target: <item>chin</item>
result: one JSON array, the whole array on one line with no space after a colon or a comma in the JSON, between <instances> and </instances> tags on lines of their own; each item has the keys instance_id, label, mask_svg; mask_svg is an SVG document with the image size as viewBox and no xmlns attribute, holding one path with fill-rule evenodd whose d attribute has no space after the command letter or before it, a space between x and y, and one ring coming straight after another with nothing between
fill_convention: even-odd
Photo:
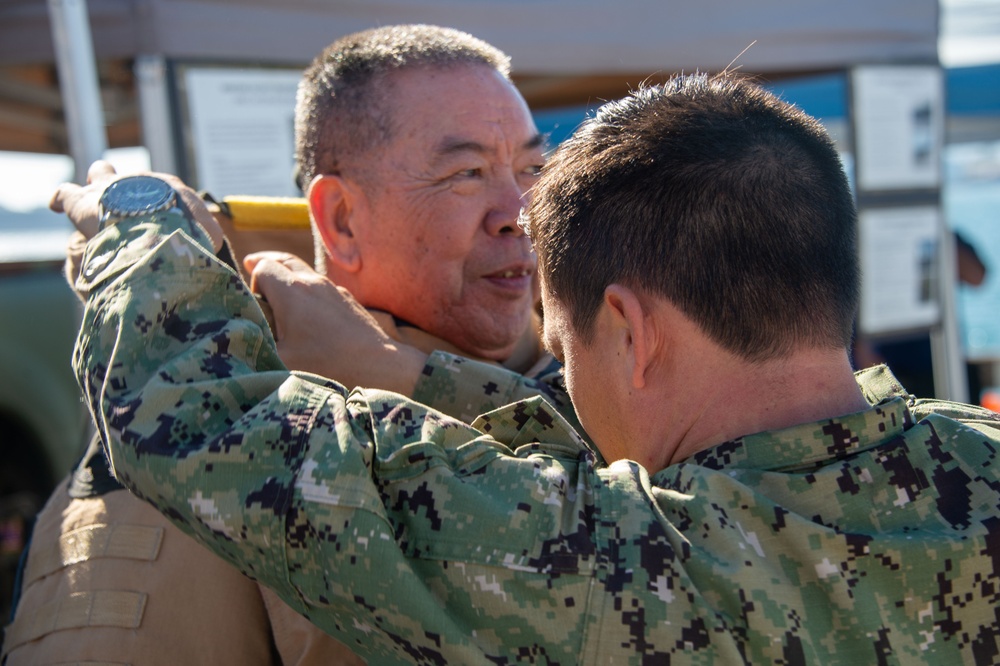
<instances>
[{"instance_id":1,"label":"chin","mask_svg":"<svg viewBox=\"0 0 1000 666\"><path fill-rule=\"evenodd\" d=\"M498 339L475 339L471 340L467 338L463 340L463 344L457 345L468 352L472 356L488 360L502 362L507 360L514 352L518 345L521 336L508 336Z\"/></svg>"},{"instance_id":2,"label":"chin","mask_svg":"<svg viewBox=\"0 0 1000 666\"><path fill-rule=\"evenodd\" d=\"M508 313L489 312L487 316L470 317L462 321L451 320L449 327L438 327L437 332L431 332L454 345L468 355L487 360L503 362L513 355L523 341L537 338L530 313L524 308L522 316L513 316ZM503 322L506 326L496 326L497 322Z\"/></svg>"}]
</instances>

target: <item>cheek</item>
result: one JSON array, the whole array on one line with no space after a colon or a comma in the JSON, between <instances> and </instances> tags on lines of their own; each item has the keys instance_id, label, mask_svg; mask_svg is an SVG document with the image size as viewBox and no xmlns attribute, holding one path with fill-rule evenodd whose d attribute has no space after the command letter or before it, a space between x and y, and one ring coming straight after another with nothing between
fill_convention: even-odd
<instances>
[{"instance_id":1,"label":"cheek","mask_svg":"<svg viewBox=\"0 0 1000 666\"><path fill-rule=\"evenodd\" d=\"M400 202L376 211L384 222L373 226L368 243L379 246L374 250L382 257L382 264L393 263L386 269L423 281L422 274L429 273L438 277L429 279L438 284L454 286L455 282L461 282L466 271L474 273L477 265L489 265L495 258L491 256L493 249L480 242L481 214L470 207L456 205L445 196L434 196Z\"/></svg>"},{"instance_id":2,"label":"cheek","mask_svg":"<svg viewBox=\"0 0 1000 666\"><path fill-rule=\"evenodd\" d=\"M407 291L414 302L419 301L430 311L440 313L462 301L465 283L460 264L450 261L445 261L428 253L418 260L413 257L405 267L408 277L398 276L405 286L401 291ZM400 269L405 269L401 264Z\"/></svg>"},{"instance_id":3,"label":"cheek","mask_svg":"<svg viewBox=\"0 0 1000 666\"><path fill-rule=\"evenodd\" d=\"M470 222L460 222L443 219L436 219L422 225L415 225L406 232L405 236L397 239L401 246L409 248L410 254L428 262L462 264L476 252L476 226Z\"/></svg>"}]
</instances>

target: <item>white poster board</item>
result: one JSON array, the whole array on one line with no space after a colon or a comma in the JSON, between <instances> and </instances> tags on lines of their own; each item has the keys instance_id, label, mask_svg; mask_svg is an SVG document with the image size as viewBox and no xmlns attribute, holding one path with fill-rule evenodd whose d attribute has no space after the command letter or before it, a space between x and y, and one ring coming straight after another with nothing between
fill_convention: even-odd
<instances>
[{"instance_id":1,"label":"white poster board","mask_svg":"<svg viewBox=\"0 0 1000 666\"><path fill-rule=\"evenodd\" d=\"M852 74L853 116L856 136L857 184L860 191L877 191L939 188L941 180L941 157L944 131L944 98L942 69L936 66L872 66L856 68Z\"/></svg>"},{"instance_id":2,"label":"white poster board","mask_svg":"<svg viewBox=\"0 0 1000 666\"><path fill-rule=\"evenodd\" d=\"M191 152L193 157L197 189L208 190L215 198L232 195L301 196L294 183L294 110L297 85L301 77L301 70L191 67L185 70L183 79L188 107Z\"/></svg>"},{"instance_id":3,"label":"white poster board","mask_svg":"<svg viewBox=\"0 0 1000 666\"><path fill-rule=\"evenodd\" d=\"M862 299L859 323L862 334L875 334L930 327L939 321L941 313L938 291L938 263L940 259L940 211L932 206L902 208L868 209L859 213L861 260L863 275Z\"/></svg>"}]
</instances>

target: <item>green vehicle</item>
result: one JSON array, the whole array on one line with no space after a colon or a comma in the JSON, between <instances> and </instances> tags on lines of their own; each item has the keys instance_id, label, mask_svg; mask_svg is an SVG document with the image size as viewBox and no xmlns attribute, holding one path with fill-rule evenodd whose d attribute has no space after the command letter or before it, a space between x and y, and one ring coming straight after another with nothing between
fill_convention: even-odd
<instances>
[{"instance_id":1,"label":"green vehicle","mask_svg":"<svg viewBox=\"0 0 1000 666\"><path fill-rule=\"evenodd\" d=\"M35 515L47 499L55 485L69 470L81 454L91 430L70 363L75 336L83 307L62 276L62 260L0 263L0 446L2 450L0 469L0 617L6 623L16 567Z\"/></svg>"}]
</instances>

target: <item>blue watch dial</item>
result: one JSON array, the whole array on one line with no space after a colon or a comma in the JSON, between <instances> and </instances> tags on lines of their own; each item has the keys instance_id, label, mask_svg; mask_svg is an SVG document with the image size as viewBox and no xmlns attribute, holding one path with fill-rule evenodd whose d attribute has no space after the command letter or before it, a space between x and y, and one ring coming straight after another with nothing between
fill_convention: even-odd
<instances>
[{"instance_id":1,"label":"blue watch dial","mask_svg":"<svg viewBox=\"0 0 1000 666\"><path fill-rule=\"evenodd\" d=\"M101 196L102 218L113 217L127 217L169 209L176 204L176 191L162 179L150 176L130 176L112 183Z\"/></svg>"}]
</instances>

